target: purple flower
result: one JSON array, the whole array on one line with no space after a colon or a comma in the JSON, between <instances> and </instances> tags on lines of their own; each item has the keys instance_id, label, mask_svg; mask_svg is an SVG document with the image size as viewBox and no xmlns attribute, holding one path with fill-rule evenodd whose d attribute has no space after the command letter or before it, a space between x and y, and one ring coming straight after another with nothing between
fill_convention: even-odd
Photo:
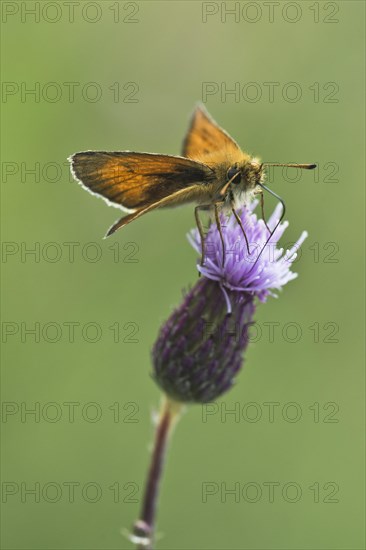
<instances>
[{"instance_id":1,"label":"purple flower","mask_svg":"<svg viewBox=\"0 0 366 550\"><path fill-rule=\"evenodd\" d=\"M289 270L296 256L296 252L308 234L304 232L291 249L285 252L275 246L289 224L281 223L268 242L270 233L263 220L257 218L253 212L257 201L248 208L243 208L240 217L249 245L249 251L242 231L234 216L227 220L221 217L226 258L222 266L222 245L220 235L215 225L211 226L205 240L205 266L197 265L202 276L162 327L153 349L153 377L166 394L175 401L200 403L212 401L225 392L232 386L243 361L242 357L249 341L248 332L254 316L256 298L264 302L273 289L279 289L298 275ZM202 251L198 229L189 233L189 240L197 251ZM278 222L280 213L280 206L275 209L268 223L271 232Z\"/></svg>"},{"instance_id":2,"label":"purple flower","mask_svg":"<svg viewBox=\"0 0 366 550\"><path fill-rule=\"evenodd\" d=\"M190 402L207 402L213 400L232 386L234 376L241 368L243 345L248 341L248 331L254 314L255 308L253 296L248 293L228 292L232 305L232 314L228 316L225 297L216 282L201 278L185 297L182 304L175 310L162 328L153 350L154 378L167 395L177 401Z\"/></svg>"},{"instance_id":3,"label":"purple flower","mask_svg":"<svg viewBox=\"0 0 366 550\"><path fill-rule=\"evenodd\" d=\"M277 244L288 225L287 221L280 224L266 245L266 243L270 234L263 220L258 218L253 212L259 201L254 201L250 206L243 208L240 218L249 243L249 254L243 233L239 225L233 216L226 220L222 215L221 219L225 248L225 262L222 266L222 245L220 236L216 226L212 224L205 241L205 259L204 266L198 265L199 272L206 277L219 283L224 292L228 289L237 291L254 293L263 302L269 294L276 296L271 291L275 289L280 289L289 281L296 278L297 274L290 271L290 266L297 256L297 251L307 236L307 232L303 232L295 244L285 254L282 248L277 248ZM193 229L188 236L190 242L197 252L201 252L201 244L198 229ZM282 208L279 203L267 223L268 227L272 232L278 222Z\"/></svg>"}]
</instances>

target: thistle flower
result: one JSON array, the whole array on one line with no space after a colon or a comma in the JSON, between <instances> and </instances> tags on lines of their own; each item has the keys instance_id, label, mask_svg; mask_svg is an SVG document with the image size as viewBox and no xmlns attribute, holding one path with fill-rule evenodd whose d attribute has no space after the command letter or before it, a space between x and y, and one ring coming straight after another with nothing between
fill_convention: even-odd
<instances>
[{"instance_id":1,"label":"thistle flower","mask_svg":"<svg viewBox=\"0 0 366 550\"><path fill-rule=\"evenodd\" d=\"M248 240L249 250L241 228L233 216L225 224L222 217L225 261L222 265L222 244L219 232L213 223L205 240L205 265L197 265L202 277L187 294L182 303L163 326L153 349L153 378L169 397L179 402L191 402L202 403L214 400L228 390L233 384L242 364L242 355L248 344L248 330L253 321L257 298L263 302L272 294L298 275L289 269L296 256L296 252L308 234L303 233L291 249L287 251L276 247L278 241L288 226L288 222L281 223L268 241L269 236L279 220L281 204L275 209L267 225L252 212L259 202L255 201L251 206L242 209L240 218ZM188 236L190 243L200 253L201 247L199 232L195 229Z\"/></svg>"},{"instance_id":2,"label":"thistle flower","mask_svg":"<svg viewBox=\"0 0 366 550\"><path fill-rule=\"evenodd\" d=\"M296 258L298 250L308 235L304 230L300 237L290 250L285 253L282 248L277 248L277 243L289 225L287 221L281 223L268 241L269 233L268 229L272 232L279 221L282 207L278 204L266 225L262 219L258 219L253 212L258 205L258 201L253 201L252 205L243 208L240 218L248 240L249 252L241 229L234 217L230 217L223 229L223 234L225 246L225 262L222 266L222 245L220 236L216 226L212 225L207 236L205 245L206 257L204 266L198 265L199 272L207 278L218 282L223 291L229 289L234 291L251 293L264 302L268 295L276 296L271 290L280 289L288 282L297 277L297 273L291 272L290 267ZM195 228L188 236L190 243L200 253L201 247L199 232ZM230 313L230 306L228 302L228 308Z\"/></svg>"},{"instance_id":3,"label":"thistle flower","mask_svg":"<svg viewBox=\"0 0 366 550\"><path fill-rule=\"evenodd\" d=\"M240 218L246 237L235 218L230 218L225 224L222 216L224 248L224 265L221 237L217 227L212 225L205 240L205 261L203 266L196 264L202 276L184 298L182 303L171 315L160 331L152 352L153 366L153 377L165 394L156 430L152 458L148 474L140 519L135 523L131 537L138 549L148 550L153 548L154 531L158 491L169 435L185 403L202 403L214 400L225 392L233 385L236 376L242 365L242 356L248 344L248 330L253 321L257 298L263 302L296 276L290 269L296 257L296 252L308 234L304 231L292 248L285 253L283 249L277 248L277 243L287 227L287 222L279 224L275 232L270 235L279 222L280 207L276 208L267 224L253 213L256 203L241 210ZM189 240L197 252L201 251L200 235L196 229L189 234Z\"/></svg>"}]
</instances>

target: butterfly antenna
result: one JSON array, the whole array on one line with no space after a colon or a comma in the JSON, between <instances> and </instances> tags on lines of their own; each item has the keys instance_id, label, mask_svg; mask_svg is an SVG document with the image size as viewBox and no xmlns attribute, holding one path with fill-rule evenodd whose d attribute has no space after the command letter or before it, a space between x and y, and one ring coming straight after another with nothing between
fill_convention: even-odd
<instances>
[{"instance_id":1,"label":"butterfly antenna","mask_svg":"<svg viewBox=\"0 0 366 550\"><path fill-rule=\"evenodd\" d=\"M262 166L284 167L290 167L304 169L310 170L315 169L317 165L315 164L300 164L292 163L288 164L284 163L262 163Z\"/></svg>"},{"instance_id":2,"label":"butterfly antenna","mask_svg":"<svg viewBox=\"0 0 366 550\"><path fill-rule=\"evenodd\" d=\"M255 266L269 242L275 232L281 223L285 215L286 209L285 203L284 202L282 198L269 188L263 184L262 183L258 183L259 186L268 192L273 196L281 203L282 207L282 212L279 220L272 231L270 231L270 234L265 243L254 263L249 273L253 270Z\"/></svg>"}]
</instances>

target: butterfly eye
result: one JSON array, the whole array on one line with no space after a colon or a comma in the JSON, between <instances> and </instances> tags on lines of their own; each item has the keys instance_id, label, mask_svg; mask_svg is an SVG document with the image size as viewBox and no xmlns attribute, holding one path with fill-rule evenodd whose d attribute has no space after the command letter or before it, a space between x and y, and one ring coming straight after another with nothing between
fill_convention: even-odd
<instances>
[{"instance_id":1,"label":"butterfly eye","mask_svg":"<svg viewBox=\"0 0 366 550\"><path fill-rule=\"evenodd\" d=\"M227 173L227 177L229 182L233 177L232 183L233 183L237 184L241 182L241 175L240 171L236 165L232 165L234 166L230 167Z\"/></svg>"}]
</instances>

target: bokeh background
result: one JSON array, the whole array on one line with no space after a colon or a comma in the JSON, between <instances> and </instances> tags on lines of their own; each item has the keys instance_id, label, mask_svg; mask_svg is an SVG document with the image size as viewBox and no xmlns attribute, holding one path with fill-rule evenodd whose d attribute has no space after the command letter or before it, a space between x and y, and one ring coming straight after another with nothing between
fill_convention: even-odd
<instances>
[{"instance_id":1,"label":"bokeh background","mask_svg":"<svg viewBox=\"0 0 366 550\"><path fill-rule=\"evenodd\" d=\"M3 88L2 192L3 288L2 544L5 549L132 549L124 533L138 516L153 432L151 416L161 397L150 376L150 350L161 324L181 298L181 291L197 281L196 255L185 239L194 222L191 206L147 215L106 241L101 238L120 213L83 191L69 176L66 158L73 152L86 149L131 150L178 154L195 101L202 100L212 115L248 151L267 161L318 162L316 173L275 172L270 184L286 201L290 226L283 240L284 247L307 228L309 237L295 266L300 278L289 284L278 300L270 299L256 310L260 336L251 344L236 387L208 411L196 406L190 407L174 433L162 486L158 522L160 549L364 549L363 294L364 111L363 2L277 2L273 9L266 2L99 2L74 3L73 9L62 2L2 2ZM204 498L204 486L214 493ZM267 198L267 212L275 205ZM239 97L224 91L239 90Z\"/></svg>"}]
</instances>

